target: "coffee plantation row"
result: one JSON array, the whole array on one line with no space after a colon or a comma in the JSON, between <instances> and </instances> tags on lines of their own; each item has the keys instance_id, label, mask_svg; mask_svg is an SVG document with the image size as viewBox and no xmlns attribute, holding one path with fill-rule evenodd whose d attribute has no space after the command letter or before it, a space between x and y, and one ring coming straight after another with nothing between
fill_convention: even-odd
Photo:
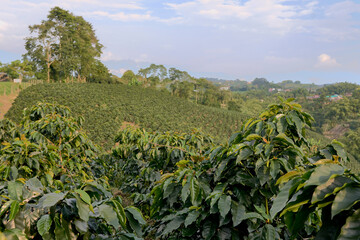
<instances>
[{"instance_id":1,"label":"coffee plantation row","mask_svg":"<svg viewBox=\"0 0 360 240\"><path fill-rule=\"evenodd\" d=\"M0 238L21 239L212 239L360 239L360 177L344 166L348 158L341 143L335 141L321 149L314 148L307 139L305 128L310 127L314 118L302 111L301 107L290 99L271 106L257 118L249 119L230 138L226 144L219 145L208 136L195 130L189 133L171 132L151 132L129 126L116 133L114 139L115 146L111 152L101 152L81 128L84 118L72 117L68 108L57 104L39 103L27 109L18 124L6 120L0 121L0 233Z\"/></svg>"},{"instance_id":2,"label":"coffee plantation row","mask_svg":"<svg viewBox=\"0 0 360 240\"><path fill-rule=\"evenodd\" d=\"M92 140L108 149L111 145L111 142L117 132L124 122L133 123L148 130L173 131L189 132L195 128L199 128L203 131L215 137L217 141L225 140L235 131L248 116L245 116L240 113L223 109L213 108L195 104L183 99L172 96L167 92L133 86L120 85L94 84L67 84L41 84L32 86L22 91L7 114L8 118L16 122L20 121L23 109L31 106L40 101L55 102L69 107L75 116L82 116L86 119L84 126Z\"/></svg>"}]
</instances>

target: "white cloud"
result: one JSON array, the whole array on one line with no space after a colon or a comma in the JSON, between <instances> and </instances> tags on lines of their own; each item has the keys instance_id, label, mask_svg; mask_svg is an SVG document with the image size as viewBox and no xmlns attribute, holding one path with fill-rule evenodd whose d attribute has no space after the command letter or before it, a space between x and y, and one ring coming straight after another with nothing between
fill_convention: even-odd
<instances>
[{"instance_id":1,"label":"white cloud","mask_svg":"<svg viewBox=\"0 0 360 240\"><path fill-rule=\"evenodd\" d=\"M117 55L110 51L104 51L101 56L100 59L102 61L119 61L124 60L123 58Z\"/></svg>"},{"instance_id":2,"label":"white cloud","mask_svg":"<svg viewBox=\"0 0 360 240\"><path fill-rule=\"evenodd\" d=\"M93 9L97 9L102 8L100 9L108 8L113 10L114 9L121 9L136 10L140 10L145 8L141 6L140 1L128 0L108 0L104 1L98 0L57 0L51 5L59 6L63 6L67 8L68 9L77 10L79 7L88 9L92 8Z\"/></svg>"},{"instance_id":3,"label":"white cloud","mask_svg":"<svg viewBox=\"0 0 360 240\"><path fill-rule=\"evenodd\" d=\"M327 54L324 53L318 56L318 61L316 65L317 68L331 68L339 66L340 64L337 63L336 59L332 57Z\"/></svg>"},{"instance_id":4,"label":"white cloud","mask_svg":"<svg viewBox=\"0 0 360 240\"><path fill-rule=\"evenodd\" d=\"M312 14L317 6L317 1L312 1L304 5L287 4L294 1L280 0L250 0L243 3L238 1L224 0L196 0L178 4L172 3L165 3L169 8L174 10L177 14L185 19L190 23L200 24L198 23L211 24L218 27L225 28L230 24L232 29L234 24L239 29L246 31L261 31L267 28L282 33L297 29L298 19L306 15Z\"/></svg>"},{"instance_id":5,"label":"white cloud","mask_svg":"<svg viewBox=\"0 0 360 240\"><path fill-rule=\"evenodd\" d=\"M155 19L155 18L151 16L150 12L148 12L144 14L126 13L122 12L115 13L111 13L103 11L96 11L92 12L84 12L83 15L88 16L94 16L105 17L109 18L113 20L124 21L142 21L151 20Z\"/></svg>"}]
</instances>

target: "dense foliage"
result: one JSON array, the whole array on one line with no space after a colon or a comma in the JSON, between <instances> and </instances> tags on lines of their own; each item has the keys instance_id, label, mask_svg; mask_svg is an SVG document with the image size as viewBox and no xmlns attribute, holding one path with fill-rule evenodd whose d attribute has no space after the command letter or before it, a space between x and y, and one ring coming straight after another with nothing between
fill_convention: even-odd
<instances>
[{"instance_id":1,"label":"dense foliage","mask_svg":"<svg viewBox=\"0 0 360 240\"><path fill-rule=\"evenodd\" d=\"M334 141L325 148L320 150L314 149L305 137L305 127L310 126L313 119L310 115L302 111L300 105L285 100L279 105L273 105L258 118L250 120L242 126L241 130L232 136L227 145L211 147L211 141L207 144L200 144L198 148L190 151L188 155L184 154L194 144L183 140L195 138L197 133L187 136L152 134L144 132L138 129L132 130L127 129L119 134L119 146L112 155L112 161L119 163L116 168L121 170L117 185L133 187L121 189L132 195L135 202L152 221L147 229L147 233L151 238L170 239L296 239L317 237L317 239L356 239L359 230L356 221L358 217L359 184L358 177L344 168L340 163L348 159L340 143ZM328 204L332 205L336 214L340 214L341 221L332 221L327 212ZM328 223L337 225L328 233L331 237L322 234L328 230ZM356 194L347 200L345 204L338 204L350 193ZM349 183L349 188L338 197L337 193ZM338 177L342 187L337 188L340 184L332 184ZM179 152L185 155L178 159ZM309 201L318 197L318 201ZM199 141L204 138L198 137ZM178 143L181 142L180 150Z\"/></svg>"},{"instance_id":2,"label":"dense foliage","mask_svg":"<svg viewBox=\"0 0 360 240\"><path fill-rule=\"evenodd\" d=\"M40 101L56 102L68 106L76 116L82 116L86 119L84 126L90 137L97 143L109 148L117 132L124 122L129 122L140 126L148 130L173 131L190 132L192 128L197 128L213 136L219 141L227 138L239 127L241 123L247 116L236 112L220 109L196 105L185 100L171 96L168 92L160 92L153 89L143 88L134 86L116 85L92 84L42 84L29 87L21 92L6 116L16 122L20 121L23 108L28 107Z\"/></svg>"},{"instance_id":3,"label":"dense foliage","mask_svg":"<svg viewBox=\"0 0 360 240\"><path fill-rule=\"evenodd\" d=\"M31 36L26 38L26 42L25 47L27 51L24 57L30 61L34 68L35 74L38 78L49 81L60 81L71 77L85 78L89 81L100 80L105 80L110 78L109 70L98 59L101 55L103 46L99 43L92 25L86 21L80 16L76 16L69 12L58 7L54 7L50 11L46 19L39 24L29 26Z\"/></svg>"},{"instance_id":4,"label":"dense foliage","mask_svg":"<svg viewBox=\"0 0 360 240\"><path fill-rule=\"evenodd\" d=\"M97 159L98 150L81 129L82 118L72 118L67 107L49 104L38 104L24 111L24 115L19 126L8 120L0 121L0 204L0 230L10 239L108 239L112 238L135 239L142 235L140 226L145 223L140 211L136 208L131 206L123 207L120 198L115 198L111 193L105 176L97 177L102 162Z\"/></svg>"}]
</instances>

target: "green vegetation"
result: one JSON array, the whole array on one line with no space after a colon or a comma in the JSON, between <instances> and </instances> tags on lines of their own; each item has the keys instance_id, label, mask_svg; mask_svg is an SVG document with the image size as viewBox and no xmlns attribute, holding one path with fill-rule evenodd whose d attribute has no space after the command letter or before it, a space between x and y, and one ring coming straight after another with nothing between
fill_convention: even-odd
<instances>
[{"instance_id":1,"label":"green vegetation","mask_svg":"<svg viewBox=\"0 0 360 240\"><path fill-rule=\"evenodd\" d=\"M32 86L21 92L6 116L10 119L19 122L24 108L30 107L40 101L56 102L60 104L68 106L76 116L83 116L86 120L84 124L84 128L95 142L104 146L108 149L111 145L116 133L125 122L133 123L148 130L175 131L190 132L193 128L197 128L215 137L217 141L225 140L235 131L240 127L242 121L249 116L237 112L197 105L186 100L172 96L167 92L158 91L153 89L122 85L94 84L73 84L41 84Z\"/></svg>"},{"instance_id":2,"label":"green vegetation","mask_svg":"<svg viewBox=\"0 0 360 240\"><path fill-rule=\"evenodd\" d=\"M287 80L277 84L269 82L264 78L256 78L250 83L239 81L213 83L203 78L194 78L185 71L154 64L139 70L137 74L127 70L120 79L109 74L108 69L97 59L101 54L102 46L97 39L91 25L82 18L56 6L41 24L30 26L31 36L26 39L24 60L0 65L1 77L31 79L35 76L54 83L34 85L22 91L4 120L0 122L0 238L21 239L119 239L123 240L160 239L219 239L223 240L252 239L359 239L360 199L360 182L358 157L360 128L359 117L360 92L354 84L344 83L322 87ZM340 125L344 128L339 135L349 151L349 157L340 141L323 138ZM291 99L286 100L280 96L297 98L315 117L317 133L311 130L315 119ZM327 94L345 94L349 96L335 102ZM0 86L5 94L15 84L3 82ZM237 93L220 88L224 84ZM307 98L314 93L318 94L317 98ZM279 97L280 104L271 104Z\"/></svg>"},{"instance_id":3,"label":"green vegetation","mask_svg":"<svg viewBox=\"0 0 360 240\"><path fill-rule=\"evenodd\" d=\"M97 173L102 169L101 163L97 158L98 150L81 129L82 118L72 118L68 108L62 106L47 104L39 104L26 110L20 124L16 125L7 119L0 122L0 190L0 232L10 239L96 239L101 236L105 239L115 238L128 239L137 239L141 234L141 225L145 223L140 211L132 206L123 207L119 198L115 198L109 191L109 187L106 176L97 177Z\"/></svg>"},{"instance_id":4,"label":"green vegetation","mask_svg":"<svg viewBox=\"0 0 360 240\"><path fill-rule=\"evenodd\" d=\"M253 118L241 125L240 130L234 133L226 144L218 145L209 137L195 131L189 134L173 132L148 132L143 129L128 127L116 134L114 151L101 153L81 129L83 119L69 116L69 109L58 105L40 103L24 111L24 115L18 126L6 119L0 122L0 172L1 230L7 236L20 238L54 238L73 239L77 238L94 239L102 238L125 239L215 239L328 239L356 239L360 232L358 227L360 191L360 179L343 165L349 159L341 143L334 141L322 148L315 148L306 136L306 128L311 127L313 118L298 105L290 99L271 106L257 118ZM44 89L76 86L79 90L83 86L100 86L89 84L44 84ZM108 191L110 187L118 189L120 196L115 197ZM137 88L126 87L127 92Z\"/></svg>"},{"instance_id":5,"label":"green vegetation","mask_svg":"<svg viewBox=\"0 0 360 240\"><path fill-rule=\"evenodd\" d=\"M29 26L30 31L32 35L26 39L25 47L27 52L23 57L30 62L35 72L35 76L40 79L46 79L47 82L54 81L63 81L75 77L78 81L101 82L112 82L111 76L108 69L102 62L97 59L101 56L103 46L99 42L91 24L87 22L80 16L76 16L69 12L58 7L55 7L48 13L47 20L43 20L40 24Z\"/></svg>"},{"instance_id":6,"label":"green vegetation","mask_svg":"<svg viewBox=\"0 0 360 240\"><path fill-rule=\"evenodd\" d=\"M6 64L2 64L0 61L0 72L6 74L5 76L0 74L0 80L8 80L17 79L28 80L32 78L34 74L31 64L26 60L22 61L18 60L15 60L10 63Z\"/></svg>"},{"instance_id":7,"label":"green vegetation","mask_svg":"<svg viewBox=\"0 0 360 240\"><path fill-rule=\"evenodd\" d=\"M16 91L21 87L23 87L19 85L21 84L9 82L0 82L0 95L9 95L13 92Z\"/></svg>"}]
</instances>

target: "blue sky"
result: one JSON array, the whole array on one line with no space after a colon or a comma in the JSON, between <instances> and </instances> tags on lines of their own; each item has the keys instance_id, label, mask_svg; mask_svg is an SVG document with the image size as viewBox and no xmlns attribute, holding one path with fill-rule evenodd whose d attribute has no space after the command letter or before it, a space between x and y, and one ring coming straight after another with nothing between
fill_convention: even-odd
<instances>
[{"instance_id":1,"label":"blue sky","mask_svg":"<svg viewBox=\"0 0 360 240\"><path fill-rule=\"evenodd\" d=\"M127 69L136 70L151 63L162 64L184 70L198 77L203 76L231 79L243 79L249 81L257 77L263 77L276 82L289 79L310 83L326 83L344 81L360 83L360 1L342 0L215 0L188 0L180 1L172 0L156 1L134 0L58 0L54 1L0 0L0 62L7 62L20 58L24 51L24 38L29 35L28 25L37 24L44 19L52 7L59 6L83 17L93 24L100 42L105 46L101 60L118 76Z\"/></svg>"}]
</instances>

